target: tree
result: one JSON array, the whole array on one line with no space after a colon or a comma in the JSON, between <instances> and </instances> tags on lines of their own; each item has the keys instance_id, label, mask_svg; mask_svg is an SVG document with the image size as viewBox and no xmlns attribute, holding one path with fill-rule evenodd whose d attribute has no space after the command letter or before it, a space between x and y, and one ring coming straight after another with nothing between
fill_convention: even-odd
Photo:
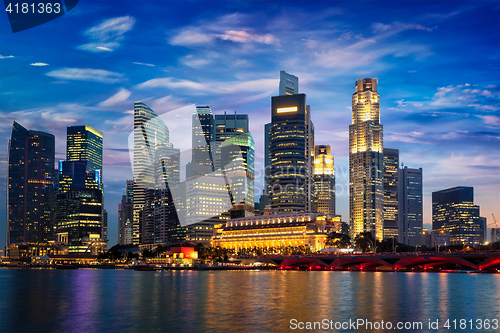
<instances>
[{"instance_id":1,"label":"tree","mask_svg":"<svg viewBox=\"0 0 500 333\"><path fill-rule=\"evenodd\" d=\"M351 238L346 234L334 232L332 232L327 235L326 245L338 248L346 248L350 246L351 242Z\"/></svg>"},{"instance_id":2,"label":"tree","mask_svg":"<svg viewBox=\"0 0 500 333\"><path fill-rule=\"evenodd\" d=\"M364 232L359 234L355 237L354 242L356 246L364 251L368 251L369 247L372 251L376 251L375 241L371 232Z\"/></svg>"}]
</instances>

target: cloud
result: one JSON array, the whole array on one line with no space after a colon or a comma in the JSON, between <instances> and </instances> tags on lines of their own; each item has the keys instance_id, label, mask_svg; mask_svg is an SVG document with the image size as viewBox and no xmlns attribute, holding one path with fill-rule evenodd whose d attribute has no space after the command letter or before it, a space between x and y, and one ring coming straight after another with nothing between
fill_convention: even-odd
<instances>
[{"instance_id":1,"label":"cloud","mask_svg":"<svg viewBox=\"0 0 500 333\"><path fill-rule=\"evenodd\" d=\"M54 70L45 74L48 76L54 77L59 79L68 80L88 81L106 83L115 83L119 82L123 80L123 75L118 73L100 69L82 68L61 68L63 69Z\"/></svg>"},{"instance_id":2,"label":"cloud","mask_svg":"<svg viewBox=\"0 0 500 333\"><path fill-rule=\"evenodd\" d=\"M492 125L490 127L496 128L500 128L500 118L499 116L487 115L483 115L485 116L478 115L479 118L483 119L484 123L488 125Z\"/></svg>"},{"instance_id":3,"label":"cloud","mask_svg":"<svg viewBox=\"0 0 500 333\"><path fill-rule=\"evenodd\" d=\"M32 63L29 65L34 66L49 66L49 64L41 62L34 62L36 63Z\"/></svg>"},{"instance_id":4,"label":"cloud","mask_svg":"<svg viewBox=\"0 0 500 333\"><path fill-rule=\"evenodd\" d=\"M11 55L7 56L0 55L0 59L6 59L13 58L15 57Z\"/></svg>"},{"instance_id":5,"label":"cloud","mask_svg":"<svg viewBox=\"0 0 500 333\"><path fill-rule=\"evenodd\" d=\"M372 31L376 34L384 33L385 34L393 34L401 32L407 30L417 30L432 31L433 29L424 26L420 24L411 23L395 22L391 23L393 24L374 23L372 26Z\"/></svg>"},{"instance_id":6,"label":"cloud","mask_svg":"<svg viewBox=\"0 0 500 333\"><path fill-rule=\"evenodd\" d=\"M124 34L129 31L132 30L135 24L135 19L130 16L123 16L125 17L120 17L108 19L97 25L86 30L84 34L90 41L89 43L78 46L79 49L91 52L111 52L120 46L120 42L124 39Z\"/></svg>"},{"instance_id":7,"label":"cloud","mask_svg":"<svg viewBox=\"0 0 500 333\"><path fill-rule=\"evenodd\" d=\"M278 44L278 39L274 36L270 34L261 35L254 33L249 32L245 30L228 30L224 34L220 34L214 35L218 38L225 40L229 40L234 42L245 43L256 42L266 44Z\"/></svg>"},{"instance_id":8,"label":"cloud","mask_svg":"<svg viewBox=\"0 0 500 333\"><path fill-rule=\"evenodd\" d=\"M142 65L151 67L155 67L155 65L153 64L138 62L131 62L134 64L138 65Z\"/></svg>"},{"instance_id":9,"label":"cloud","mask_svg":"<svg viewBox=\"0 0 500 333\"><path fill-rule=\"evenodd\" d=\"M119 92L100 103L99 102L99 106L104 107L112 106L122 102L126 100L131 94L131 92L126 89L122 88Z\"/></svg>"},{"instance_id":10,"label":"cloud","mask_svg":"<svg viewBox=\"0 0 500 333\"><path fill-rule=\"evenodd\" d=\"M207 34L200 32L195 29L188 29L183 31L179 34L170 40L170 44L175 45L189 46L190 45L205 44L210 42L213 40L213 36L211 34Z\"/></svg>"}]
</instances>

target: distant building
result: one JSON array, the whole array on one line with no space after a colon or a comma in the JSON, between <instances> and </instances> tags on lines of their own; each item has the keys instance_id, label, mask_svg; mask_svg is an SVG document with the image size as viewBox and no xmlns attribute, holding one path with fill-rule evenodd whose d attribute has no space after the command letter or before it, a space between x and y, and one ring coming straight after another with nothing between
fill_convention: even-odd
<instances>
[{"instance_id":1,"label":"distant building","mask_svg":"<svg viewBox=\"0 0 500 333\"><path fill-rule=\"evenodd\" d=\"M284 71L280 71L279 93L280 96L287 95L291 95L298 94L299 92L299 88L298 77L295 76Z\"/></svg>"},{"instance_id":2,"label":"distant building","mask_svg":"<svg viewBox=\"0 0 500 333\"><path fill-rule=\"evenodd\" d=\"M486 242L487 238L487 218L485 217L479 217L480 227L480 244L484 244Z\"/></svg>"},{"instance_id":3,"label":"distant building","mask_svg":"<svg viewBox=\"0 0 500 333\"><path fill-rule=\"evenodd\" d=\"M384 162L384 184L383 188L384 192L384 226L383 230L384 234L384 239L393 239L398 240L398 235L399 193L398 181L399 159L399 149L383 148Z\"/></svg>"},{"instance_id":4,"label":"distant building","mask_svg":"<svg viewBox=\"0 0 500 333\"><path fill-rule=\"evenodd\" d=\"M318 213L324 213L329 218L335 216L335 186L334 163L334 159L331 155L330 145L316 145L314 151L314 163L312 195L312 211Z\"/></svg>"},{"instance_id":5,"label":"distant building","mask_svg":"<svg viewBox=\"0 0 500 333\"><path fill-rule=\"evenodd\" d=\"M295 247L303 246L314 251L318 251L325 247L325 243L327 235L331 227L331 223L327 222L323 214L305 213L292 213L290 214L276 214L235 219L228 221L215 229L215 235L212 241L212 246L217 246L238 251L243 251L247 249L260 248L277 248L290 246Z\"/></svg>"},{"instance_id":6,"label":"distant building","mask_svg":"<svg viewBox=\"0 0 500 333\"><path fill-rule=\"evenodd\" d=\"M69 126L67 129L67 149L66 160L69 162L76 161L85 162L87 171L93 172L98 170L102 175L103 145L103 133L88 125L84 125L82 126Z\"/></svg>"},{"instance_id":7,"label":"distant building","mask_svg":"<svg viewBox=\"0 0 500 333\"><path fill-rule=\"evenodd\" d=\"M200 176L211 173L214 169L214 142L215 138L214 123L214 119L211 108L208 106L197 106L195 112L192 116L192 161L187 165L186 174L186 179L195 176Z\"/></svg>"},{"instance_id":8,"label":"distant building","mask_svg":"<svg viewBox=\"0 0 500 333\"><path fill-rule=\"evenodd\" d=\"M461 186L438 191L432 193L432 207L433 229L442 229L450 233L451 241L452 245L474 245L479 244L480 240L481 230L479 218L479 206L474 205L474 200L473 187L468 187Z\"/></svg>"},{"instance_id":9,"label":"distant building","mask_svg":"<svg viewBox=\"0 0 500 333\"><path fill-rule=\"evenodd\" d=\"M42 243L54 240L54 216L55 212L54 191L54 172L55 138L52 134L26 129L18 123L14 121L8 147L8 173L7 178L8 194L7 199L8 215L7 248L14 243Z\"/></svg>"},{"instance_id":10,"label":"distant building","mask_svg":"<svg viewBox=\"0 0 500 333\"><path fill-rule=\"evenodd\" d=\"M122 196L122 200L118 208L118 224L119 228L118 233L118 243L121 245L127 245L132 244L132 231L133 209L133 180L127 180L126 185L126 194Z\"/></svg>"},{"instance_id":11,"label":"distant building","mask_svg":"<svg viewBox=\"0 0 500 333\"><path fill-rule=\"evenodd\" d=\"M500 228L492 228L491 231L491 243L500 242Z\"/></svg>"},{"instance_id":12,"label":"distant building","mask_svg":"<svg viewBox=\"0 0 500 333\"><path fill-rule=\"evenodd\" d=\"M425 230L423 233L423 240L422 245L423 245L430 249L439 246L451 246L450 233L444 230L435 230L431 231Z\"/></svg>"},{"instance_id":13,"label":"distant building","mask_svg":"<svg viewBox=\"0 0 500 333\"><path fill-rule=\"evenodd\" d=\"M405 166L405 167L399 170L398 183L399 181L399 210L398 214L399 224L399 242L405 244L412 246L422 245L422 240L421 236L423 231L423 183L422 168L416 169L409 168Z\"/></svg>"}]
</instances>

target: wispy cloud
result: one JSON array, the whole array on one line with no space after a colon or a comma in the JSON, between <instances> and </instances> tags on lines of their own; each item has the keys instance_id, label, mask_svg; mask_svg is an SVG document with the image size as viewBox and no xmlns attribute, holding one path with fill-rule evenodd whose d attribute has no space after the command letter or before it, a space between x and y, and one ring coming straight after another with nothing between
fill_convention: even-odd
<instances>
[{"instance_id":1,"label":"wispy cloud","mask_svg":"<svg viewBox=\"0 0 500 333\"><path fill-rule=\"evenodd\" d=\"M15 57L11 55L7 56L0 55L0 59L6 59L13 58Z\"/></svg>"},{"instance_id":2,"label":"wispy cloud","mask_svg":"<svg viewBox=\"0 0 500 333\"><path fill-rule=\"evenodd\" d=\"M32 66L38 66L40 67L45 66L49 66L49 64L41 62L37 62L29 64Z\"/></svg>"},{"instance_id":3,"label":"wispy cloud","mask_svg":"<svg viewBox=\"0 0 500 333\"><path fill-rule=\"evenodd\" d=\"M155 65L153 64L138 62L132 62L133 64L147 66L151 67L155 67Z\"/></svg>"},{"instance_id":4,"label":"wispy cloud","mask_svg":"<svg viewBox=\"0 0 500 333\"><path fill-rule=\"evenodd\" d=\"M63 69L54 70L46 73L47 76L54 77L59 79L68 80L87 81L107 83L115 83L119 82L123 80L123 75L118 73L100 69L84 68L61 68Z\"/></svg>"},{"instance_id":5,"label":"wispy cloud","mask_svg":"<svg viewBox=\"0 0 500 333\"><path fill-rule=\"evenodd\" d=\"M122 88L119 92L100 103L99 102L99 106L104 107L106 107L113 106L122 102L128 99L128 98L131 94L131 92L126 89Z\"/></svg>"},{"instance_id":6,"label":"wispy cloud","mask_svg":"<svg viewBox=\"0 0 500 333\"><path fill-rule=\"evenodd\" d=\"M100 52L111 52L120 46L121 41L124 39L124 34L133 29L136 20L130 16L123 16L125 17L120 17L108 19L84 32L85 36L90 39L89 43L78 46L79 49L95 53Z\"/></svg>"}]
</instances>

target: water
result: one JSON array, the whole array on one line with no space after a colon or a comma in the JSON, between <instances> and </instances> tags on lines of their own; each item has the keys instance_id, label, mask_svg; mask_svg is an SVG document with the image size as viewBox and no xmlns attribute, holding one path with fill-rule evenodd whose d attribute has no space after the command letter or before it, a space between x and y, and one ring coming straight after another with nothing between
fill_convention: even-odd
<instances>
[{"instance_id":1,"label":"water","mask_svg":"<svg viewBox=\"0 0 500 333\"><path fill-rule=\"evenodd\" d=\"M247 271L150 271L78 269L74 270L18 269L0 269L0 332L263 332L291 332L291 320L296 318L297 322L320 322L324 319L340 322L359 319L396 323L409 321L423 322L423 329L408 330L408 332L500 332L500 329L481 330L467 329L442 329L445 319L500 319L500 274L395 273L367 272ZM439 320L440 330L428 330L428 319ZM357 330L329 330L337 332L375 332L362 326Z\"/></svg>"}]
</instances>

